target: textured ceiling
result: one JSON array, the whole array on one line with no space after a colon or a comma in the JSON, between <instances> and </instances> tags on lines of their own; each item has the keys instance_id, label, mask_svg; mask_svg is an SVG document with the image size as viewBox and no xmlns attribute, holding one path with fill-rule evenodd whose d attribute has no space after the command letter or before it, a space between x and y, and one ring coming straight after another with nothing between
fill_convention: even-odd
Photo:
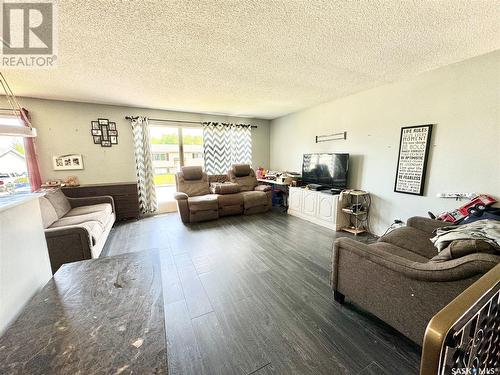
<instances>
[{"instance_id":1,"label":"textured ceiling","mask_svg":"<svg viewBox=\"0 0 500 375\"><path fill-rule=\"evenodd\" d=\"M273 118L323 102L410 76L495 50L500 48L499 2L482 0L351 1L261 0L162 1L73 1L59 0L59 51L58 67L51 70L3 70L16 95L197 112L217 113L265 118Z\"/></svg>"}]
</instances>

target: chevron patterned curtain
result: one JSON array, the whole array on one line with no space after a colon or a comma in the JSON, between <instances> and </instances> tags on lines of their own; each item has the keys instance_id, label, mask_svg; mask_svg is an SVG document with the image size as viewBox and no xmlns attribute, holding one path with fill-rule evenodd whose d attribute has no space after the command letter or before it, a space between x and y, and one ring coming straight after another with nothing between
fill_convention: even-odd
<instances>
[{"instance_id":1,"label":"chevron patterned curtain","mask_svg":"<svg viewBox=\"0 0 500 375\"><path fill-rule=\"evenodd\" d=\"M203 125L203 141L204 151L205 173L214 175L227 173L232 164L251 164L252 160L252 147L251 126L238 126L234 124L206 122Z\"/></svg>"},{"instance_id":2,"label":"chevron patterned curtain","mask_svg":"<svg viewBox=\"0 0 500 375\"><path fill-rule=\"evenodd\" d=\"M131 119L134 144L134 151L136 163L136 172L138 189L139 203L140 210L144 214L151 213L157 210L158 206L157 205L156 192L154 182L154 177L152 163L152 156L150 146L150 139L149 126L147 118L141 117Z\"/></svg>"}]
</instances>

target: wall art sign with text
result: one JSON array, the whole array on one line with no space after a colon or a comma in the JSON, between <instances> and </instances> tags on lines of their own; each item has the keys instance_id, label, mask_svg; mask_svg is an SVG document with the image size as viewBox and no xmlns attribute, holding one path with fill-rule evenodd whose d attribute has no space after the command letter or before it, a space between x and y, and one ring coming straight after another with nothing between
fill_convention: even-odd
<instances>
[{"instance_id":1,"label":"wall art sign with text","mask_svg":"<svg viewBox=\"0 0 500 375\"><path fill-rule=\"evenodd\" d=\"M107 119L100 118L96 121L91 121L91 131L93 138L94 144L99 144L103 147L112 147L112 145L118 144L118 133L115 122L111 122Z\"/></svg>"},{"instance_id":2,"label":"wall art sign with text","mask_svg":"<svg viewBox=\"0 0 500 375\"><path fill-rule=\"evenodd\" d=\"M397 192L418 195L423 195L429 149L433 124L428 124L401 128L400 144L399 148L398 163L394 191Z\"/></svg>"}]
</instances>

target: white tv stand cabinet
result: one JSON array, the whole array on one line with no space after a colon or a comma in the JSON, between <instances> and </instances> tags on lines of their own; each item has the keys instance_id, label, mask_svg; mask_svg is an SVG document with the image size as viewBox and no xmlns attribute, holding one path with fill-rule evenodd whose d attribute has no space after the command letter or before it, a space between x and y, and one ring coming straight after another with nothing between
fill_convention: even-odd
<instances>
[{"instance_id":1,"label":"white tv stand cabinet","mask_svg":"<svg viewBox=\"0 0 500 375\"><path fill-rule=\"evenodd\" d=\"M344 223L339 207L339 195L334 195L319 191L309 190L304 188L294 187L289 188L288 214L292 215L333 230L340 230Z\"/></svg>"}]
</instances>

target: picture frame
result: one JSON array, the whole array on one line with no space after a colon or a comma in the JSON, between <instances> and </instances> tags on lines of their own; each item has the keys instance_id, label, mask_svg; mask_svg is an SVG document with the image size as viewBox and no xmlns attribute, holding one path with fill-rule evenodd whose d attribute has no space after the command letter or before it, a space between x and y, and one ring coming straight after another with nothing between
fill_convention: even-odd
<instances>
[{"instance_id":1,"label":"picture frame","mask_svg":"<svg viewBox=\"0 0 500 375\"><path fill-rule=\"evenodd\" d=\"M105 141L109 140L108 127L107 125L101 125L102 139L104 141Z\"/></svg>"},{"instance_id":2,"label":"picture frame","mask_svg":"<svg viewBox=\"0 0 500 375\"><path fill-rule=\"evenodd\" d=\"M101 145L101 147L111 147L118 144L118 133L116 125L116 122L103 118L99 118L96 120L91 120L91 131L93 143Z\"/></svg>"},{"instance_id":3,"label":"picture frame","mask_svg":"<svg viewBox=\"0 0 500 375\"><path fill-rule=\"evenodd\" d=\"M53 170L79 170L84 169L83 158L81 154L66 154L68 155L53 156Z\"/></svg>"},{"instance_id":4,"label":"picture frame","mask_svg":"<svg viewBox=\"0 0 500 375\"><path fill-rule=\"evenodd\" d=\"M424 125L410 126L401 128L396 175L394 188L394 192L422 196L424 193L429 151L433 128L433 124L426 124Z\"/></svg>"}]
</instances>

